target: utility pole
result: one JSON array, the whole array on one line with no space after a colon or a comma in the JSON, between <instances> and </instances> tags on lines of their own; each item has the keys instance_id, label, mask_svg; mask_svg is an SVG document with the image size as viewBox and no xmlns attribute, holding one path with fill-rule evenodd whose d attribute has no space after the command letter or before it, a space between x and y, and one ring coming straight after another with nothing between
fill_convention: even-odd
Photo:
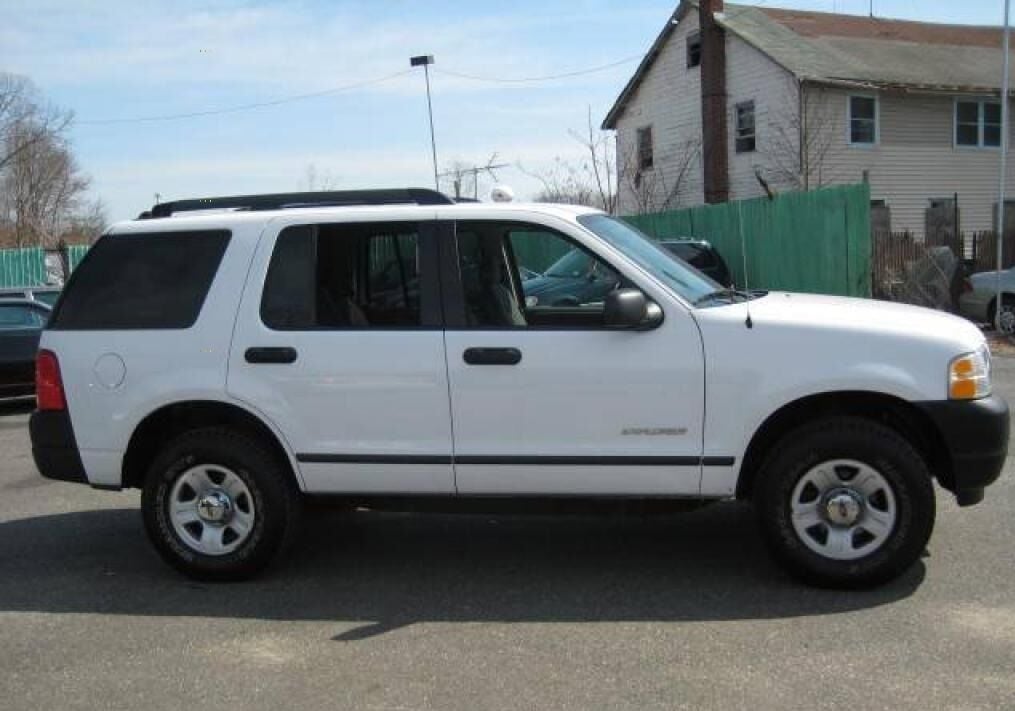
<instances>
[{"instance_id":1,"label":"utility pole","mask_svg":"<svg viewBox=\"0 0 1015 711\"><path fill-rule=\"evenodd\" d=\"M434 63L434 59L433 55L419 55L410 58L410 67L423 66L425 75L427 99L430 133L431 141L435 189L439 191L439 186L437 168L437 158L432 110L431 93L428 67Z\"/></svg>"},{"instance_id":2,"label":"utility pole","mask_svg":"<svg viewBox=\"0 0 1015 711\"><path fill-rule=\"evenodd\" d=\"M995 327L1000 333L1001 329L1002 304L1001 273L1003 263L1003 239L1005 227L1006 154L1008 149L1009 113L1008 109L1009 97L1009 66L1010 28L1009 24L1010 6L1010 0L1005 0L1004 15L1003 54L1003 67L1001 97L1001 128L999 182L999 193L997 213L997 243L996 247L997 257L996 287L995 304Z\"/></svg>"}]
</instances>

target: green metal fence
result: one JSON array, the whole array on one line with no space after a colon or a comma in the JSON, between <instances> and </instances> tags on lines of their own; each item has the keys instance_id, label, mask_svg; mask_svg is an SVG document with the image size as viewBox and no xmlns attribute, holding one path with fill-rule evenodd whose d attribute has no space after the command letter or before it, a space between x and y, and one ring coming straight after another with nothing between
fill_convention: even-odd
<instances>
[{"instance_id":1,"label":"green metal fence","mask_svg":"<svg viewBox=\"0 0 1015 711\"><path fill-rule=\"evenodd\" d=\"M67 263L69 271L72 272L80 263L90 248L90 245L70 245L66 248L67 258Z\"/></svg>"},{"instance_id":2,"label":"green metal fence","mask_svg":"<svg viewBox=\"0 0 1015 711\"><path fill-rule=\"evenodd\" d=\"M779 195L771 200L763 198L623 218L656 238L694 237L710 241L728 263L737 286L792 291L867 297L871 296L871 254L869 185L859 184ZM746 280L742 245L746 245Z\"/></svg>"},{"instance_id":3,"label":"green metal fence","mask_svg":"<svg viewBox=\"0 0 1015 711\"><path fill-rule=\"evenodd\" d=\"M24 248L20 249L8 249L0 250L0 287L39 286L46 284L45 252L42 248Z\"/></svg>"},{"instance_id":4,"label":"green metal fence","mask_svg":"<svg viewBox=\"0 0 1015 711\"><path fill-rule=\"evenodd\" d=\"M13 249L0 249L0 288L30 286L47 286L46 250L39 248L15 248ZM70 273L75 269L89 249L90 245L70 245L65 248L63 259ZM52 254L58 254L55 250Z\"/></svg>"}]
</instances>

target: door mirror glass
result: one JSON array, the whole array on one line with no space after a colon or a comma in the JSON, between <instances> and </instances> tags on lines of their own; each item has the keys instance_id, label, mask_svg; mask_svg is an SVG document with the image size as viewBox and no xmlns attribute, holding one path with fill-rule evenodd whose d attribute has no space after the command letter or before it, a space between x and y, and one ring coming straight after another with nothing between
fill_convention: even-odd
<instances>
[{"instance_id":1,"label":"door mirror glass","mask_svg":"<svg viewBox=\"0 0 1015 711\"><path fill-rule=\"evenodd\" d=\"M648 300L644 293L637 289L620 289L607 294L604 304L604 323L608 328L629 329L647 329L656 327L662 320L662 309L656 304Z\"/></svg>"}]
</instances>

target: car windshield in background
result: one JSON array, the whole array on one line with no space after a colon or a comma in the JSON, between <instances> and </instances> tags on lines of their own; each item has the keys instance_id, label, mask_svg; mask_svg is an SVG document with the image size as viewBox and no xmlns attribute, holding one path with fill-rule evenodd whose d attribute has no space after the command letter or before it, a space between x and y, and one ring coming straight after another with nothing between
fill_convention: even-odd
<instances>
[{"instance_id":1,"label":"car windshield in background","mask_svg":"<svg viewBox=\"0 0 1015 711\"><path fill-rule=\"evenodd\" d=\"M589 214L577 217L580 223L672 289L689 302L694 303L708 295L723 290L721 286L696 270L691 268L637 229L618 219L604 214Z\"/></svg>"},{"instance_id":2,"label":"car windshield in background","mask_svg":"<svg viewBox=\"0 0 1015 711\"><path fill-rule=\"evenodd\" d=\"M586 275L590 270L592 262L592 258L586 253L580 250L575 249L566 254L547 269L544 276L563 278L576 278Z\"/></svg>"}]
</instances>

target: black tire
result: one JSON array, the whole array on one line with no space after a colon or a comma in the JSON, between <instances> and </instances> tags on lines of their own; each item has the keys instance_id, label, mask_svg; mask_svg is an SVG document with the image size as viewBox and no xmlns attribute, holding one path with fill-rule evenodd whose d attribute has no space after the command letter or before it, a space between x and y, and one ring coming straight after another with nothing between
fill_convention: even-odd
<instances>
[{"instance_id":1,"label":"black tire","mask_svg":"<svg viewBox=\"0 0 1015 711\"><path fill-rule=\"evenodd\" d=\"M831 417L800 427L781 440L763 463L754 490L754 504L763 536L775 559L792 574L807 583L823 587L848 588L867 588L895 579L916 562L923 552L933 529L936 511L936 500L930 472L923 458L909 442L894 430L873 421L855 417ZM791 501L795 487L805 474L820 463L837 459L857 460L875 469L891 488L897 509L894 527L876 550L853 560L839 560L816 553L802 541L791 521Z\"/></svg>"},{"instance_id":2,"label":"black tire","mask_svg":"<svg viewBox=\"0 0 1015 711\"><path fill-rule=\"evenodd\" d=\"M215 427L189 431L170 441L156 456L149 469L142 492L142 513L147 534L162 558L179 571L192 578L207 581L231 581L247 579L261 571L294 537L299 517L301 503L299 493L286 466L255 437L229 428ZM170 494L175 483L188 469L201 464L216 465L227 468L243 482L253 500L253 524L247 537L234 551L221 555L208 555L194 549L177 533L169 517Z\"/></svg>"}]
</instances>

